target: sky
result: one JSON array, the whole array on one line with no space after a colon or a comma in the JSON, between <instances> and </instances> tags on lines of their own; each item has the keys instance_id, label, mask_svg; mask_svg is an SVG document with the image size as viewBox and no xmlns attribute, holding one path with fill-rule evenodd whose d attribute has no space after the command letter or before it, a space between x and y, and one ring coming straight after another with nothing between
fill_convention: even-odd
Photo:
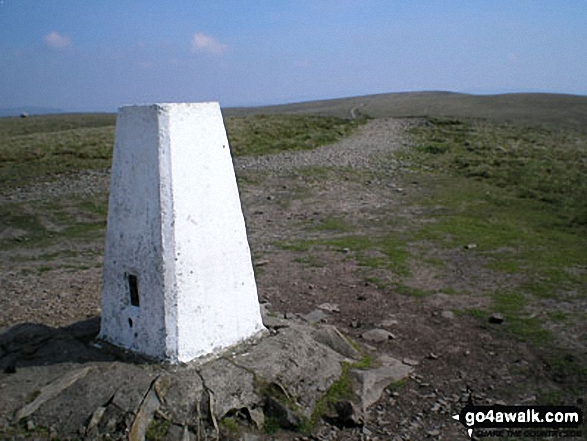
<instances>
[{"instance_id":1,"label":"sky","mask_svg":"<svg viewBox=\"0 0 587 441\"><path fill-rule=\"evenodd\" d=\"M161 0L0 0L0 108L39 106L72 111L115 111L120 105L165 102L219 101L222 106L250 106L393 92L436 90L481 94L520 92L543 92L587 95L587 0Z\"/></svg>"}]
</instances>

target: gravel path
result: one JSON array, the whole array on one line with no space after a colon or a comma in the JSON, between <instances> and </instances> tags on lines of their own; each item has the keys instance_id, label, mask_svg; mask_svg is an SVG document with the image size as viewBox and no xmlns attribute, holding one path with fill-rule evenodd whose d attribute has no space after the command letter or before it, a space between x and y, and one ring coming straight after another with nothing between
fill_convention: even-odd
<instances>
[{"instance_id":1,"label":"gravel path","mask_svg":"<svg viewBox=\"0 0 587 441\"><path fill-rule=\"evenodd\" d=\"M256 157L238 157L233 159L236 170L243 170L290 171L297 168L310 167L345 167L356 168L372 166L376 156L394 151L402 145L402 132L416 123L412 120L398 119L376 119L359 128L352 136L345 138L338 142L310 151L296 151ZM73 196L78 197L88 197L108 191L110 180L109 170L97 170L78 173L61 175L52 180L38 182L28 186L11 189L0 195L0 203L9 202L19 202L45 200L49 198Z\"/></svg>"},{"instance_id":2,"label":"gravel path","mask_svg":"<svg viewBox=\"0 0 587 441\"><path fill-rule=\"evenodd\" d=\"M243 169L278 171L287 171L304 167L346 167L357 168L372 165L374 157L394 151L402 145L402 132L407 128L413 125L411 121L394 119L377 119L366 124L351 136L333 144L309 151L295 151L257 157L251 157L235 158L234 162L236 170Z\"/></svg>"}]
</instances>

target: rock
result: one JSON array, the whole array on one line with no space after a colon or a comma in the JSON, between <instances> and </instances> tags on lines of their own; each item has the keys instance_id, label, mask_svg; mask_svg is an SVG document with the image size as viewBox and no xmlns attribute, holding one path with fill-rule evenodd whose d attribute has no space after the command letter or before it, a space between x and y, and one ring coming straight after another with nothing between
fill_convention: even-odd
<instances>
[{"instance_id":1,"label":"rock","mask_svg":"<svg viewBox=\"0 0 587 441\"><path fill-rule=\"evenodd\" d=\"M351 372L358 385L357 390L358 398L362 412L364 412L373 404L378 401L385 388L391 384L406 378L412 373L413 367L404 364L398 360L388 356L383 356L378 359L381 366L375 369L365 370L352 369Z\"/></svg>"},{"instance_id":2,"label":"rock","mask_svg":"<svg viewBox=\"0 0 587 441\"><path fill-rule=\"evenodd\" d=\"M155 413L161 405L159 394L164 394L168 386L159 387L158 383L168 382L165 376L160 376L153 382L152 386L144 398L133 422L128 437L129 441L141 441L145 439L148 427L152 420ZM158 395L157 389L160 391ZM164 399L163 395L160 399Z\"/></svg>"},{"instance_id":3,"label":"rock","mask_svg":"<svg viewBox=\"0 0 587 441\"><path fill-rule=\"evenodd\" d=\"M402 360L403 363L409 366L417 366L420 364L419 361L406 357L405 356Z\"/></svg>"},{"instance_id":4,"label":"rock","mask_svg":"<svg viewBox=\"0 0 587 441\"><path fill-rule=\"evenodd\" d=\"M247 410L250 418L258 430L262 430L264 426L265 422L265 416L262 410L262 409L255 407L256 408L248 407Z\"/></svg>"},{"instance_id":5,"label":"rock","mask_svg":"<svg viewBox=\"0 0 587 441\"><path fill-rule=\"evenodd\" d=\"M320 309L329 312L339 313L340 311L340 309L338 305L336 304L326 303L322 303L324 304L318 305L319 310Z\"/></svg>"},{"instance_id":6,"label":"rock","mask_svg":"<svg viewBox=\"0 0 587 441\"><path fill-rule=\"evenodd\" d=\"M322 321L327 318L327 314L322 311L322 310L317 309L301 317L305 320L310 323L317 323Z\"/></svg>"},{"instance_id":7,"label":"rock","mask_svg":"<svg viewBox=\"0 0 587 441\"><path fill-rule=\"evenodd\" d=\"M173 423L180 425L186 425L191 423L199 418L198 411L200 404L204 397L204 387L201 377L193 370L182 370L170 374L170 386L165 398L162 408L163 412L167 415Z\"/></svg>"},{"instance_id":8,"label":"rock","mask_svg":"<svg viewBox=\"0 0 587 441\"><path fill-rule=\"evenodd\" d=\"M384 328L388 328L396 326L398 323L398 321L394 319L387 319L383 321L382 321L379 326Z\"/></svg>"},{"instance_id":9,"label":"rock","mask_svg":"<svg viewBox=\"0 0 587 441\"><path fill-rule=\"evenodd\" d=\"M0 423L13 420L13 415L34 419L36 427L55 427L53 438L72 438L101 439L107 434L114 439L142 439L152 421L169 421L169 432L163 439L195 439L197 433L212 433L221 417L232 412L247 415L258 429L262 428L265 416L262 409L268 409L283 420L280 424L289 427L299 425L302 418L310 418L317 402L342 374L342 361L361 356L348 339L333 326L310 326L294 320L277 319L286 325L276 326L271 335L213 361L173 365L137 360L104 344L99 348L86 338L96 332L95 320L60 329L34 326L22 327L6 339L6 333L0 336L4 343L0 350L5 360L13 349L18 351L29 346L33 348L25 365L20 365L17 373L5 378L0 409ZM296 403L295 412L282 403L278 405L262 397L263 385L278 383L287 403ZM85 358L90 355L94 358L78 363L76 354L52 353L48 350L73 349L80 345ZM356 424L360 423L360 414L353 411L351 419ZM25 406L22 398L26 396L35 398ZM357 398L355 406L360 412L360 403ZM274 394L266 394L279 403ZM363 383L368 385L370 381L367 377ZM52 359L63 361L51 364Z\"/></svg>"},{"instance_id":10,"label":"rock","mask_svg":"<svg viewBox=\"0 0 587 441\"><path fill-rule=\"evenodd\" d=\"M361 335L361 336L365 341L373 343L382 343L387 341L391 339L395 339L397 337L390 332L382 329L373 329L366 332Z\"/></svg>"},{"instance_id":11,"label":"rock","mask_svg":"<svg viewBox=\"0 0 587 441\"><path fill-rule=\"evenodd\" d=\"M360 327L361 325L360 321L358 320L352 320L350 324L350 327L355 329Z\"/></svg>"},{"instance_id":12,"label":"rock","mask_svg":"<svg viewBox=\"0 0 587 441\"><path fill-rule=\"evenodd\" d=\"M438 355L432 352L430 353L429 354L427 358L433 360L434 360L438 359Z\"/></svg>"},{"instance_id":13,"label":"rock","mask_svg":"<svg viewBox=\"0 0 587 441\"><path fill-rule=\"evenodd\" d=\"M86 436L97 437L96 430L107 408L103 406L99 406L92 414L92 415L86 429Z\"/></svg>"},{"instance_id":14,"label":"rock","mask_svg":"<svg viewBox=\"0 0 587 441\"><path fill-rule=\"evenodd\" d=\"M297 398L300 405L306 409L313 409L316 402L331 385L335 381L339 379L342 371L341 362L345 360L344 356L315 340L312 335L314 329L306 325L300 325L292 322L290 327L279 329L276 335L261 340L247 356L239 355L232 359L233 363L251 372L268 383L275 383L281 386L289 396L293 396Z\"/></svg>"},{"instance_id":15,"label":"rock","mask_svg":"<svg viewBox=\"0 0 587 441\"><path fill-rule=\"evenodd\" d=\"M261 267L266 265L271 262L270 261L265 259L261 259L257 261L255 261L255 266L257 267Z\"/></svg>"},{"instance_id":16,"label":"rock","mask_svg":"<svg viewBox=\"0 0 587 441\"><path fill-rule=\"evenodd\" d=\"M441 317L448 320L451 320L455 318L455 315L453 311L447 310L443 310L441 313Z\"/></svg>"},{"instance_id":17,"label":"rock","mask_svg":"<svg viewBox=\"0 0 587 441\"><path fill-rule=\"evenodd\" d=\"M59 395L63 391L90 372L91 367L85 367L83 368L71 371L41 389L39 395L31 402L16 412L15 417L16 421L27 417L34 413L41 405Z\"/></svg>"},{"instance_id":18,"label":"rock","mask_svg":"<svg viewBox=\"0 0 587 441\"><path fill-rule=\"evenodd\" d=\"M488 318L489 323L496 324L500 324L504 322L504 316L500 313L494 313Z\"/></svg>"},{"instance_id":19,"label":"rock","mask_svg":"<svg viewBox=\"0 0 587 441\"><path fill-rule=\"evenodd\" d=\"M261 398L256 394L254 389L255 381L254 375L249 371L244 369L225 359L219 359L204 365L199 372L206 389L212 393L214 397L214 408L210 410L218 421L232 410L238 410L253 404L261 404Z\"/></svg>"},{"instance_id":20,"label":"rock","mask_svg":"<svg viewBox=\"0 0 587 441\"><path fill-rule=\"evenodd\" d=\"M103 380L102 387L115 387L114 398L113 396L112 403L121 409L128 412L136 413L141 403L155 378L155 375L142 369L138 366L119 363L114 363L109 370L102 375ZM108 379L103 377L107 375L116 380L108 382Z\"/></svg>"},{"instance_id":21,"label":"rock","mask_svg":"<svg viewBox=\"0 0 587 441\"><path fill-rule=\"evenodd\" d=\"M364 415L360 408L356 404L351 401L347 400L342 400L334 403L334 409L336 413L336 417L331 421L334 423L346 427L359 427L363 426L364 422Z\"/></svg>"},{"instance_id":22,"label":"rock","mask_svg":"<svg viewBox=\"0 0 587 441\"><path fill-rule=\"evenodd\" d=\"M435 437L439 436L441 432L437 429L435 429L427 431L426 435L429 437Z\"/></svg>"},{"instance_id":23,"label":"rock","mask_svg":"<svg viewBox=\"0 0 587 441\"><path fill-rule=\"evenodd\" d=\"M473 243L470 243L466 245L463 247L466 249L473 249L477 248L477 244Z\"/></svg>"},{"instance_id":24,"label":"rock","mask_svg":"<svg viewBox=\"0 0 587 441\"><path fill-rule=\"evenodd\" d=\"M329 347L340 354L346 357L357 360L360 358L361 354L339 330L334 326L325 326L317 330L312 334L315 340Z\"/></svg>"},{"instance_id":25,"label":"rock","mask_svg":"<svg viewBox=\"0 0 587 441\"><path fill-rule=\"evenodd\" d=\"M162 439L157 437L162 441L191 441L191 439L188 429L187 431L187 426L182 426L174 424L170 424L165 435Z\"/></svg>"},{"instance_id":26,"label":"rock","mask_svg":"<svg viewBox=\"0 0 587 441\"><path fill-rule=\"evenodd\" d=\"M301 423L301 419L291 410L285 405L281 403L272 397L268 396L265 400L264 408L266 416L275 420L280 427L287 430L295 430Z\"/></svg>"}]
</instances>

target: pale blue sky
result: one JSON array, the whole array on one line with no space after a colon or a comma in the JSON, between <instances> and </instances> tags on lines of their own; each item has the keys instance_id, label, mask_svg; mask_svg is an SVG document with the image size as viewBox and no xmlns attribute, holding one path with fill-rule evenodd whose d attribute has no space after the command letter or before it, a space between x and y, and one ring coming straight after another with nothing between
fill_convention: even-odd
<instances>
[{"instance_id":1,"label":"pale blue sky","mask_svg":"<svg viewBox=\"0 0 587 441\"><path fill-rule=\"evenodd\" d=\"M0 0L0 107L41 106L78 111L114 111L122 104L185 101L219 101L224 106L267 104L378 93L424 90L443 90L472 93L551 92L587 95L587 0L267 0Z\"/></svg>"}]
</instances>

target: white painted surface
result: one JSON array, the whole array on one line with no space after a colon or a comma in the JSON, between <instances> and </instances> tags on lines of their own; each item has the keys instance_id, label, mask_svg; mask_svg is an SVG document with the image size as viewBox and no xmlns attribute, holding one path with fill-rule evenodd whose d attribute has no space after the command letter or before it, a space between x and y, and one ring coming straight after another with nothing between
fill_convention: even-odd
<instances>
[{"instance_id":1,"label":"white painted surface","mask_svg":"<svg viewBox=\"0 0 587 441\"><path fill-rule=\"evenodd\" d=\"M248 242L230 152L219 105L215 103L167 104L122 107L119 111L113 165L104 272L101 338L128 349L173 362L186 362L198 357L214 353L251 337L263 330ZM140 303L139 307L130 305L130 294L125 272L138 276Z\"/></svg>"}]
</instances>

